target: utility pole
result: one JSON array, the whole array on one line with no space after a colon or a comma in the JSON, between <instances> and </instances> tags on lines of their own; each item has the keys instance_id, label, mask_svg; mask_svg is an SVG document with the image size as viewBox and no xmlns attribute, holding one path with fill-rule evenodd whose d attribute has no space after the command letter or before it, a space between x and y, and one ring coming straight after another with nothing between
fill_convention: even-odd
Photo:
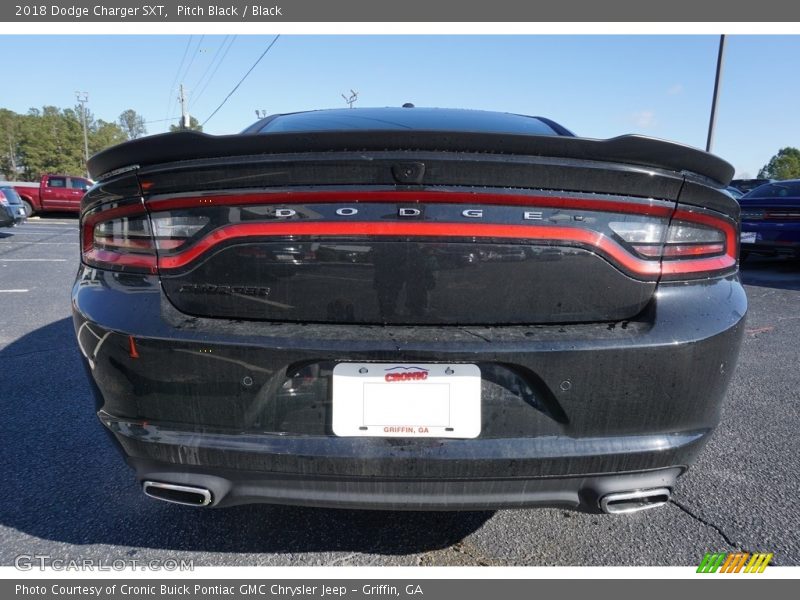
<instances>
[{"instance_id":1,"label":"utility pole","mask_svg":"<svg viewBox=\"0 0 800 600\"><path fill-rule=\"evenodd\" d=\"M355 91L351 89L351 91L350 89L351 94L348 98L345 94L340 94L351 109L353 108L353 104L357 101L358 92Z\"/></svg>"},{"instance_id":2,"label":"utility pole","mask_svg":"<svg viewBox=\"0 0 800 600\"><path fill-rule=\"evenodd\" d=\"M720 38L716 71L712 103L708 133L706 148L706 152L711 152L713 144L718 98L720 88L722 68L723 68L725 43L725 37L724 33Z\"/></svg>"},{"instance_id":3,"label":"utility pole","mask_svg":"<svg viewBox=\"0 0 800 600\"><path fill-rule=\"evenodd\" d=\"M84 146L85 165L88 165L89 156L88 147L88 138L86 116L86 109L85 105L88 101L88 92L82 92L76 91L75 94L77 100L81 107L81 115L83 128ZM90 177L87 166L86 173L87 178Z\"/></svg>"},{"instance_id":4,"label":"utility pole","mask_svg":"<svg viewBox=\"0 0 800 600\"><path fill-rule=\"evenodd\" d=\"M178 98L180 102L181 108L181 114L180 129L185 130L190 128L190 117L187 112L186 105L186 99L184 91L184 87L182 83L180 85L180 93Z\"/></svg>"}]
</instances>

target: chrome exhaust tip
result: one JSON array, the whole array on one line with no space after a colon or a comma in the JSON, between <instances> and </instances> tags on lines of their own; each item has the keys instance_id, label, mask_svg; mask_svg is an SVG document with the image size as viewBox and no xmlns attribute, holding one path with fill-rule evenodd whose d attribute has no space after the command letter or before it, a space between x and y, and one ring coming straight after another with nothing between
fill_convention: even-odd
<instances>
[{"instance_id":1,"label":"chrome exhaust tip","mask_svg":"<svg viewBox=\"0 0 800 600\"><path fill-rule=\"evenodd\" d=\"M199 487L181 485L152 481L144 481L142 485L143 492L149 497L173 503L184 505L201 507L210 505L212 500L212 494L208 489Z\"/></svg>"},{"instance_id":2,"label":"chrome exhaust tip","mask_svg":"<svg viewBox=\"0 0 800 600\"><path fill-rule=\"evenodd\" d=\"M667 488L656 488L658 489L640 490L609 494L601 498L600 503L600 507L604 513L613 514L623 514L637 512L662 506L668 502L672 492Z\"/></svg>"}]
</instances>

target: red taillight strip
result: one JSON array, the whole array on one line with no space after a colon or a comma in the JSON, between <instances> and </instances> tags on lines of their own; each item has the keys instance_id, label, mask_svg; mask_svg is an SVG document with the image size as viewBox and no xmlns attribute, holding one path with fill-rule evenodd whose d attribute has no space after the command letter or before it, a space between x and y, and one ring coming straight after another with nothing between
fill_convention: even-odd
<instances>
[{"instance_id":1,"label":"red taillight strip","mask_svg":"<svg viewBox=\"0 0 800 600\"><path fill-rule=\"evenodd\" d=\"M99 222L110 220L121 217L130 216L146 216L146 210L140 201L136 203L119 206L114 208L97 211L84 216L82 226L82 244L84 253L88 252L92 249L93 243L93 230L95 225Z\"/></svg>"},{"instance_id":2,"label":"red taillight strip","mask_svg":"<svg viewBox=\"0 0 800 600\"><path fill-rule=\"evenodd\" d=\"M661 270L663 276L677 276L687 274L708 272L726 270L732 268L736 263L736 259L726 255L700 259L677 260L663 261Z\"/></svg>"},{"instance_id":3,"label":"red taillight strip","mask_svg":"<svg viewBox=\"0 0 800 600\"><path fill-rule=\"evenodd\" d=\"M723 218L704 213L682 209L677 209L672 219L702 224L722 231L725 236L725 255L705 258L663 261L661 271L663 276L676 276L687 274L724 270L732 268L736 265L738 249L737 233L733 222Z\"/></svg>"},{"instance_id":4,"label":"red taillight strip","mask_svg":"<svg viewBox=\"0 0 800 600\"><path fill-rule=\"evenodd\" d=\"M725 247L723 243L692 244L669 244L664 246L660 256L667 258L688 258L706 255L714 255L722 253Z\"/></svg>"},{"instance_id":5,"label":"red taillight strip","mask_svg":"<svg viewBox=\"0 0 800 600\"><path fill-rule=\"evenodd\" d=\"M659 262L635 257L614 241L598 232L578 228L540 225L503 225L423 222L308 222L252 223L223 226L213 231L186 250L159 258L158 266L166 270L185 266L210 249L230 239L263 236L412 236L493 238L564 242L587 246L598 250L632 273L649 278L724 270L735 266L737 249L736 231L731 221L701 212L679 209L674 212L671 206L649 202L629 202L606 199L462 192L414 191L325 191L319 192L287 191L251 194L204 196L158 199L150 202L150 209L159 211L202 206L268 203L282 204L341 202L375 202L408 203L425 202L521 205L535 207L559 207L665 217L704 224L723 231L726 239L726 254L720 256ZM154 270L154 257L145 255L122 255L107 252L92 245L93 229L96 223L125 216L147 214L142 204L137 203L91 213L83 221L84 255L88 260Z\"/></svg>"},{"instance_id":6,"label":"red taillight strip","mask_svg":"<svg viewBox=\"0 0 800 600\"><path fill-rule=\"evenodd\" d=\"M631 213L649 216L670 217L673 205L653 204L660 201L622 201L605 198L595 199L555 196L453 191L374 191L291 191L245 194L225 194L176 198L150 199L147 203L152 212L225 205L270 204L353 203L410 203L479 204L565 208L598 211Z\"/></svg>"},{"instance_id":7,"label":"red taillight strip","mask_svg":"<svg viewBox=\"0 0 800 600\"><path fill-rule=\"evenodd\" d=\"M765 210L763 219L773 220L793 220L800 219L800 212L796 212L783 210Z\"/></svg>"},{"instance_id":8,"label":"red taillight strip","mask_svg":"<svg viewBox=\"0 0 800 600\"><path fill-rule=\"evenodd\" d=\"M156 255L132 254L124 254L116 252L112 252L97 248L93 248L88 251L84 252L84 261L91 263L100 263L106 265L111 265L128 267L143 268L154 273L156 272Z\"/></svg>"},{"instance_id":9,"label":"red taillight strip","mask_svg":"<svg viewBox=\"0 0 800 600\"><path fill-rule=\"evenodd\" d=\"M250 223L224 226L211 232L190 248L176 254L159 258L159 268L170 269L183 267L210 249L228 240L250 237L289 236L406 236L423 237L523 239L527 240L568 242L596 248L630 271L642 276L652 277L660 273L659 262L643 260L633 256L613 240L595 231L571 227L445 223L421 222L410 223L396 222L350 222L342 223L293 221L280 223Z\"/></svg>"},{"instance_id":10,"label":"red taillight strip","mask_svg":"<svg viewBox=\"0 0 800 600\"><path fill-rule=\"evenodd\" d=\"M99 245L95 245L94 228L98 223L125 217L146 217L146 210L141 201L96 211L85 215L82 222L82 260L89 265L104 268L124 267L131 269L142 269L153 274L157 273L157 259L152 241L146 238L138 239L115 240L113 236L100 236L98 240ZM130 249L153 250L153 254L118 252L103 247L103 243L114 243L119 247L126 250Z\"/></svg>"},{"instance_id":11,"label":"red taillight strip","mask_svg":"<svg viewBox=\"0 0 800 600\"><path fill-rule=\"evenodd\" d=\"M118 248L125 249L154 250L155 248L152 238L125 238L109 236L95 236L95 241L100 247L104 247L108 249Z\"/></svg>"}]
</instances>

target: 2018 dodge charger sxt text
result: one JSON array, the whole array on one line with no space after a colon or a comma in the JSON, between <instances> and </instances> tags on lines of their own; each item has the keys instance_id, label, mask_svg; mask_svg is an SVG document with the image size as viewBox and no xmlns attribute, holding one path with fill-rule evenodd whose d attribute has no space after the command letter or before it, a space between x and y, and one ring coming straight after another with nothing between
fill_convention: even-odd
<instances>
[{"instance_id":1,"label":"2018 dodge charger sxt text","mask_svg":"<svg viewBox=\"0 0 800 600\"><path fill-rule=\"evenodd\" d=\"M133 140L92 157L89 168L98 182L84 197L81 216L82 263L72 295L77 338L96 394L98 414L150 497L193 505L225 506L249 502L394 509L470 509L552 505L590 511L623 512L661 505L714 429L740 346L747 301L737 273L738 205L724 190L733 173L730 164L700 150L635 135L602 140L580 139L549 119L467 110L390 108L319 111L272 116L231 137L184 132Z\"/></svg>"}]
</instances>

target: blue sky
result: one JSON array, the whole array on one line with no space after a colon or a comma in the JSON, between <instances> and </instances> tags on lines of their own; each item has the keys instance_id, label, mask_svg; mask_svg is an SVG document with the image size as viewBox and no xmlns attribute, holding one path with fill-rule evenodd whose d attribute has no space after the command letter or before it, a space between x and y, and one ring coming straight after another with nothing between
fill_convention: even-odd
<instances>
[{"instance_id":1,"label":"blue sky","mask_svg":"<svg viewBox=\"0 0 800 600\"><path fill-rule=\"evenodd\" d=\"M419 106L448 106L508 111L551 117L582 136L603 138L634 132L705 147L718 43L714 35L596 36L583 35L467 36L318 36L284 35L222 108L204 125L207 133L236 133L256 119L255 110L278 112L345 106L341 94L353 89L360 92L356 106L397 106L409 101ZM189 111L203 123L266 48L273 36L238 35L46 36L0 36L0 55L6 57L0 106L19 112L45 105L74 106L76 90L89 92L89 107L97 118L114 121L124 109L133 108L148 119L148 133L161 133L178 117L177 83L183 82L190 94ZM714 151L735 165L737 174L753 176L781 146L800 146L800 36L728 36Z\"/></svg>"}]
</instances>

